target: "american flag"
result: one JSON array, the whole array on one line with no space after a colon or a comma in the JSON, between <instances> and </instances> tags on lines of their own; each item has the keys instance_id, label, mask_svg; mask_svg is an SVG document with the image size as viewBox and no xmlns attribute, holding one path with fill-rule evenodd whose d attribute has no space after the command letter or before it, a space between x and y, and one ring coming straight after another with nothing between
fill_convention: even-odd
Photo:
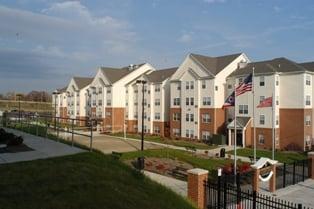
<instances>
[{"instance_id":1,"label":"american flag","mask_svg":"<svg viewBox=\"0 0 314 209\"><path fill-rule=\"evenodd\" d=\"M251 74L245 78L243 82L239 84L239 85L236 89L236 96L238 96L245 93L246 92L251 91L252 89L252 74Z\"/></svg>"}]
</instances>

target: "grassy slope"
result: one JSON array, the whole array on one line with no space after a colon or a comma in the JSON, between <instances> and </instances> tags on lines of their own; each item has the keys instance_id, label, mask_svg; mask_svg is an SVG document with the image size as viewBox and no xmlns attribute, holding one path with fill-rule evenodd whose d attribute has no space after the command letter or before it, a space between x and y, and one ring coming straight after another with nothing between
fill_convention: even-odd
<instances>
[{"instance_id":1,"label":"grassy slope","mask_svg":"<svg viewBox=\"0 0 314 209\"><path fill-rule=\"evenodd\" d=\"M302 153L294 152L288 152L276 151L275 154L275 159L283 163L291 163L296 160L299 160L306 159L306 155ZM247 156L245 157L254 156L253 149L245 148L243 149L239 149L237 150L237 154L240 156ZM263 157L272 158L272 152L268 150L257 150L257 156L259 157ZM233 154L233 151L229 151L228 153Z\"/></svg>"},{"instance_id":2,"label":"grassy slope","mask_svg":"<svg viewBox=\"0 0 314 209\"><path fill-rule=\"evenodd\" d=\"M148 209L172 209L176 208L181 209L192 209L193 207L181 197L169 190L158 184L153 182L137 172L120 162L111 158L111 157L96 153L84 153L65 157L4 165L0 166L1 179L0 184L0 204L1 208L46 209L44 208L63 209L75 208L78 209L97 209L101 208L106 209Z\"/></svg>"},{"instance_id":3,"label":"grassy slope","mask_svg":"<svg viewBox=\"0 0 314 209\"><path fill-rule=\"evenodd\" d=\"M191 154L187 152L178 150L168 149L157 149L155 150L145 150L144 152L144 156L149 157L168 158L168 157L172 159L176 158L181 161L188 163L194 166L195 167L206 169L210 171L213 171L217 169L217 167L222 167L226 164L231 162L231 161L224 159L207 159L194 156ZM141 151L135 151L137 152L133 152L123 153L121 159L122 160L135 159L140 156L142 155Z\"/></svg>"},{"instance_id":4,"label":"grassy slope","mask_svg":"<svg viewBox=\"0 0 314 209\"><path fill-rule=\"evenodd\" d=\"M173 140L165 138L161 138L160 136L148 136L146 135L144 139L147 141L157 142L160 143L178 146L183 147L193 147L199 149L212 149L218 147L214 145L208 145L204 143L200 142L187 141L179 140ZM127 134L127 138L139 139L142 137L138 134ZM124 136L123 133L116 133L110 135L122 137Z\"/></svg>"}]
</instances>

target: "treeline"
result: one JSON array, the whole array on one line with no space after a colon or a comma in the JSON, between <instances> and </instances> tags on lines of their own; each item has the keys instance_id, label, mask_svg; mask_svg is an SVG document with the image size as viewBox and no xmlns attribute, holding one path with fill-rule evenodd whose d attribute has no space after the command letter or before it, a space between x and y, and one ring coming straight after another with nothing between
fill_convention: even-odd
<instances>
[{"instance_id":1,"label":"treeline","mask_svg":"<svg viewBox=\"0 0 314 209\"><path fill-rule=\"evenodd\" d=\"M51 94L45 91L32 91L30 92L25 94L21 94L16 92L8 92L4 94L0 94L0 100L19 100L19 96L20 98L20 100L25 101L44 102L51 102Z\"/></svg>"}]
</instances>

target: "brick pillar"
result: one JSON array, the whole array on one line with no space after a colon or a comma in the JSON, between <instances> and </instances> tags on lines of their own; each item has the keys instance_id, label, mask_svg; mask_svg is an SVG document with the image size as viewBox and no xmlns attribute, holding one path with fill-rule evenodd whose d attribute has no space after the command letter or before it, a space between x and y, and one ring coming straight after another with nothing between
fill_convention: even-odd
<instances>
[{"instance_id":1,"label":"brick pillar","mask_svg":"<svg viewBox=\"0 0 314 209\"><path fill-rule=\"evenodd\" d=\"M308 152L309 164L308 163L309 167L308 165L309 178L314 179L314 152Z\"/></svg>"},{"instance_id":2,"label":"brick pillar","mask_svg":"<svg viewBox=\"0 0 314 209\"><path fill-rule=\"evenodd\" d=\"M276 191L276 165L272 165L271 168L271 169L273 173L273 174L269 182L269 191L273 193Z\"/></svg>"},{"instance_id":3,"label":"brick pillar","mask_svg":"<svg viewBox=\"0 0 314 209\"><path fill-rule=\"evenodd\" d=\"M196 205L197 207L201 209L205 209L206 207L206 192L204 184L205 183L203 182L208 180L208 171L202 169L196 168L187 171L188 175L188 198L192 200Z\"/></svg>"},{"instance_id":4,"label":"brick pillar","mask_svg":"<svg viewBox=\"0 0 314 209\"><path fill-rule=\"evenodd\" d=\"M253 186L252 184L253 188L253 191L259 192L259 180L260 170L258 169L254 169L253 180Z\"/></svg>"}]
</instances>

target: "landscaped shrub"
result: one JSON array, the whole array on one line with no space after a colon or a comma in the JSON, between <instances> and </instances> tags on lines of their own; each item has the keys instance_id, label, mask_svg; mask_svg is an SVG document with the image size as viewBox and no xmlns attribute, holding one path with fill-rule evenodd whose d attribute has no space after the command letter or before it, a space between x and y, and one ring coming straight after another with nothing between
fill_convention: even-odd
<instances>
[{"instance_id":1,"label":"landscaped shrub","mask_svg":"<svg viewBox=\"0 0 314 209\"><path fill-rule=\"evenodd\" d=\"M23 142L23 138L20 136L14 136L14 137L9 139L7 143L7 146L18 146L22 144Z\"/></svg>"},{"instance_id":2,"label":"landscaped shrub","mask_svg":"<svg viewBox=\"0 0 314 209\"><path fill-rule=\"evenodd\" d=\"M12 133L9 133L5 131L5 130L1 128L0 131L0 143L8 144L6 145L9 146L17 146L22 144L23 142L23 138L21 136L17 136Z\"/></svg>"}]
</instances>

